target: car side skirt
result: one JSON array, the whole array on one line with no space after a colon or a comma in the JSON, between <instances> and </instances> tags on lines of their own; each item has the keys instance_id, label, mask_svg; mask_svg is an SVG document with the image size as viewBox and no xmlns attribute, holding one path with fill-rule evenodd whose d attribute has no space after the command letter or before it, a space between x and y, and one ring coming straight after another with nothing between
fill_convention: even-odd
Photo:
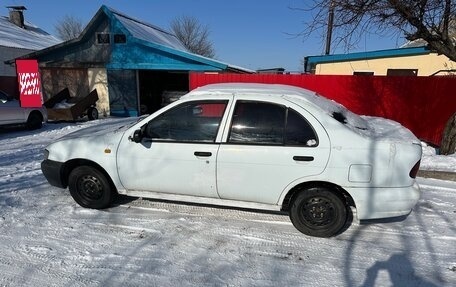
<instances>
[{"instance_id":1,"label":"car side skirt","mask_svg":"<svg viewBox=\"0 0 456 287\"><path fill-rule=\"evenodd\" d=\"M119 191L120 194L124 194L130 196L148 198L153 199L174 201L195 203L200 204L213 205L247 209L265 210L274 211L281 211L281 205L275 205L233 200L221 199L217 198L201 197L185 195L162 193L158 192L144 191L133 190L129 190L125 192Z\"/></svg>"}]
</instances>

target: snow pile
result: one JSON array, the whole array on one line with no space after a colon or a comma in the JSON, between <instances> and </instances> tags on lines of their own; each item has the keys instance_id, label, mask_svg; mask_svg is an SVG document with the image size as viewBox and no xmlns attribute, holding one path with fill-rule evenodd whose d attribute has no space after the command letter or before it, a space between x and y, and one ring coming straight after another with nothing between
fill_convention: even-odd
<instances>
[{"instance_id":1,"label":"snow pile","mask_svg":"<svg viewBox=\"0 0 456 287\"><path fill-rule=\"evenodd\" d=\"M68 109L72 107L72 106L76 104L74 103L68 103L67 100L62 100L64 101L55 104L53 108L54 109Z\"/></svg>"},{"instance_id":2,"label":"snow pile","mask_svg":"<svg viewBox=\"0 0 456 287\"><path fill-rule=\"evenodd\" d=\"M438 149L435 148L423 142L422 141L423 153L420 169L427 170L432 170L452 172L456 172L456 154L452 154L447 156L438 154Z\"/></svg>"}]
</instances>

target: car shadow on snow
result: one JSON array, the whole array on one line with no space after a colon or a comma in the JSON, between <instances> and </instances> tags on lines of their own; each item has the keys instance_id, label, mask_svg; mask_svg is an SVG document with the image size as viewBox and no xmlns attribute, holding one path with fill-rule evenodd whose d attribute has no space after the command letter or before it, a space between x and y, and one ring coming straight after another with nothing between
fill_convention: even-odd
<instances>
[{"instance_id":1,"label":"car shadow on snow","mask_svg":"<svg viewBox=\"0 0 456 287\"><path fill-rule=\"evenodd\" d=\"M284 211L262 210L257 209L240 207L226 206L217 205L213 204L199 203L179 201L160 199L145 198L135 197L124 195L118 194L112 203L112 207L118 207L118 206L131 204L139 200L152 204L155 203L162 203L175 205L180 206L197 207L206 208L210 208L223 210L227 210L240 211L261 214L268 214L275 215L288 216L288 213Z\"/></svg>"},{"instance_id":2,"label":"car shadow on snow","mask_svg":"<svg viewBox=\"0 0 456 287\"><path fill-rule=\"evenodd\" d=\"M0 134L15 132L21 131L25 131L36 132L36 130L30 130L24 125L8 125L4 126L0 126Z\"/></svg>"},{"instance_id":3,"label":"car shadow on snow","mask_svg":"<svg viewBox=\"0 0 456 287\"><path fill-rule=\"evenodd\" d=\"M176 206L177 209L181 208L185 209L185 207L205 208L210 209L244 212L245 219L249 219L247 214L262 216L260 214L283 217L279 220L291 222L288 211L283 211L265 210L241 207L228 206L211 204L179 201L167 200L161 199L145 198L135 197L119 194L115 198L111 206L111 207L128 206L128 207L137 205L136 202L140 201L144 202L146 206L150 205L151 208L154 204L168 204ZM345 232L352 225L354 218L354 214L352 209L348 209L347 220L344 226L335 236L339 235ZM303 237L307 235L302 234Z\"/></svg>"},{"instance_id":4,"label":"car shadow on snow","mask_svg":"<svg viewBox=\"0 0 456 287\"><path fill-rule=\"evenodd\" d=\"M400 216L388 218L370 219L360 221L360 225L380 224L395 223L404 221L409 216L407 215L403 215L405 216Z\"/></svg>"}]
</instances>

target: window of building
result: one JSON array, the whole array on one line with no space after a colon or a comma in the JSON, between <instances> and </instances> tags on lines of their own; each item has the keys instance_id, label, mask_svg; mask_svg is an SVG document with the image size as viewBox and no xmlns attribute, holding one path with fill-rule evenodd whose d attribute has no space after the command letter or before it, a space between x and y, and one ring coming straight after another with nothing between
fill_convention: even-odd
<instances>
[{"instance_id":1,"label":"window of building","mask_svg":"<svg viewBox=\"0 0 456 287\"><path fill-rule=\"evenodd\" d=\"M388 69L387 72L387 76L417 76L418 74L418 69Z\"/></svg>"},{"instance_id":2,"label":"window of building","mask_svg":"<svg viewBox=\"0 0 456 287\"><path fill-rule=\"evenodd\" d=\"M109 44L110 42L110 34L108 33L97 33L96 36L97 44Z\"/></svg>"},{"instance_id":3,"label":"window of building","mask_svg":"<svg viewBox=\"0 0 456 287\"><path fill-rule=\"evenodd\" d=\"M370 71L354 71L353 74L354 75L366 76L370 76L374 75L374 72Z\"/></svg>"},{"instance_id":4,"label":"window of building","mask_svg":"<svg viewBox=\"0 0 456 287\"><path fill-rule=\"evenodd\" d=\"M119 44L127 43L126 42L126 35L124 34L114 34L114 43Z\"/></svg>"}]
</instances>

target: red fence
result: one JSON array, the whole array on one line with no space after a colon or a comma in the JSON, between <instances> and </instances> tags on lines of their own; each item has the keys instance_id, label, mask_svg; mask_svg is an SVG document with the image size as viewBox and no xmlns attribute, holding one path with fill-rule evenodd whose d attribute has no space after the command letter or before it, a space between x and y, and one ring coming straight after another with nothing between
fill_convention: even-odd
<instances>
[{"instance_id":1,"label":"red fence","mask_svg":"<svg viewBox=\"0 0 456 287\"><path fill-rule=\"evenodd\" d=\"M395 120L410 129L418 138L436 145L440 145L444 127L451 115L456 112L456 77L411 77L355 76L297 75L253 74L214 74L190 73L190 90L208 84L226 82L244 82L285 84L297 86L313 90L326 97L335 100L354 112L361 115L379 116Z\"/></svg>"}]
</instances>

